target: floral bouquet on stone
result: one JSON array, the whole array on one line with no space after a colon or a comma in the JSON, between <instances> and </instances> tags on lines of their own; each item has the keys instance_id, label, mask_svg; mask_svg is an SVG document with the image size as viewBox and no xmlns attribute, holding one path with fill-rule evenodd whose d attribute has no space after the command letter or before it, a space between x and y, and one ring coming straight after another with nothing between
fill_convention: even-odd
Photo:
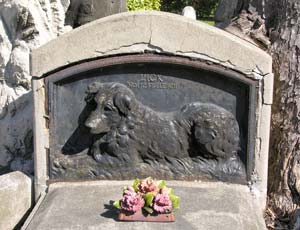
<instances>
[{"instance_id":1,"label":"floral bouquet on stone","mask_svg":"<svg viewBox=\"0 0 300 230\"><path fill-rule=\"evenodd\" d=\"M168 188L164 180L156 181L149 177L143 180L138 179L134 179L132 186L128 186L124 187L123 192L123 196L121 200L114 202L115 207L121 210L119 217L120 220L135 221L174 221L175 217L172 211L179 208L180 198L174 194L174 190L172 188Z\"/></svg>"}]
</instances>

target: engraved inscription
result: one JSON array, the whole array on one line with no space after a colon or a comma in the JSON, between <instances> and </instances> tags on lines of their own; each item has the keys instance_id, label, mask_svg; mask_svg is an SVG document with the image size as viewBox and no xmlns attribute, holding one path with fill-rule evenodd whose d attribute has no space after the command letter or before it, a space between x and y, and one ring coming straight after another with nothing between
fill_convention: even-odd
<instances>
[{"instance_id":1,"label":"engraved inscription","mask_svg":"<svg viewBox=\"0 0 300 230\"><path fill-rule=\"evenodd\" d=\"M133 88L150 89L176 89L178 88L176 83L174 82L165 82L160 75L152 74L148 74L150 75L143 74L140 80L136 81L127 81L127 84L129 88Z\"/></svg>"}]
</instances>

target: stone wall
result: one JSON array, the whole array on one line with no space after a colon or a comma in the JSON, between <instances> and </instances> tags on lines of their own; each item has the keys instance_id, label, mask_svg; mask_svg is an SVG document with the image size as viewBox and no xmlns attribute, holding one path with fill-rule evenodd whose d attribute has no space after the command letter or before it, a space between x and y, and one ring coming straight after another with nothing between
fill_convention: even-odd
<instances>
[{"instance_id":1,"label":"stone wall","mask_svg":"<svg viewBox=\"0 0 300 230\"><path fill-rule=\"evenodd\" d=\"M29 73L29 55L32 50L42 45L55 38L66 31L64 24L66 11L70 2L66 0L5 0L0 2L0 138L0 174L12 171L19 170L31 174L33 173L33 164L32 155L33 149L32 141L33 137L32 128L32 120L33 108L31 88L31 77Z\"/></svg>"}]
</instances>

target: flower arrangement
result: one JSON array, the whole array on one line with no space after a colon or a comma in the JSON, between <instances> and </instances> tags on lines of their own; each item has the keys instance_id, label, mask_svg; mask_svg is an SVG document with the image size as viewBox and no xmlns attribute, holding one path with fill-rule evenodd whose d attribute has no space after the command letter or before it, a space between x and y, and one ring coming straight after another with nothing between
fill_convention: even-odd
<instances>
[{"instance_id":1,"label":"flower arrangement","mask_svg":"<svg viewBox=\"0 0 300 230\"><path fill-rule=\"evenodd\" d=\"M123 195L122 199L117 201L113 204L116 208L120 209L125 212L134 213L142 209L143 210L150 214L154 213L157 214L163 214L170 213L174 210L179 208L180 198L174 194L174 190L172 188L168 188L164 180L156 181L149 177L143 180L138 179L134 179L132 186L128 186L124 187L123 191Z\"/></svg>"}]
</instances>

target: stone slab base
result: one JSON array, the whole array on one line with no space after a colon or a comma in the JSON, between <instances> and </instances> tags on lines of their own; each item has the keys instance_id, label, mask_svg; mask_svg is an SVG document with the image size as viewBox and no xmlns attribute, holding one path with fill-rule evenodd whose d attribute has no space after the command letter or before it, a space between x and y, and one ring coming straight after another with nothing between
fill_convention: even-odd
<instances>
[{"instance_id":1,"label":"stone slab base","mask_svg":"<svg viewBox=\"0 0 300 230\"><path fill-rule=\"evenodd\" d=\"M8 230L13 229L20 222L23 217L31 207L32 201L32 181L29 177L24 174L18 171L10 173L0 176L0 230Z\"/></svg>"},{"instance_id":2,"label":"stone slab base","mask_svg":"<svg viewBox=\"0 0 300 230\"><path fill-rule=\"evenodd\" d=\"M180 209L175 212L176 217L176 221L172 223L130 222L121 222L117 220L118 214L118 210L112 207L112 202L121 198L122 194L122 187L131 184L131 181L94 181L96 182L56 183L50 185L48 192L44 200L31 220L26 222L30 224L24 229L31 230L44 229L42 230L58 229L71 230L118 229L131 229L136 230L141 229L146 230L151 229L162 230L183 230L181 229L214 230L218 229L227 230L237 229L240 230L266 230L261 209L256 203L247 186L221 183L168 181L167 186L175 188L175 194L181 197Z\"/></svg>"}]
</instances>

